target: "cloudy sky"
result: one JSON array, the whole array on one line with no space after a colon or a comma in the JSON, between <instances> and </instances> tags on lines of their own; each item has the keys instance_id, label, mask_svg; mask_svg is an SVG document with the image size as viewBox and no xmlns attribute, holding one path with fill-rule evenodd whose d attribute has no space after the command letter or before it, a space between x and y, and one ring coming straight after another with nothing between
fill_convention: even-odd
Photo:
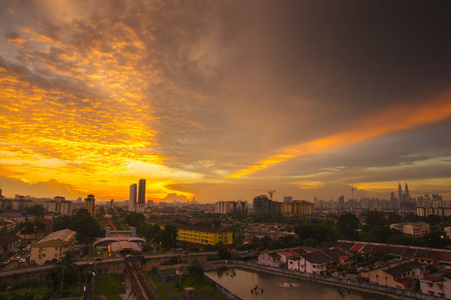
<instances>
[{"instance_id":1,"label":"cloudy sky","mask_svg":"<svg viewBox=\"0 0 451 300\"><path fill-rule=\"evenodd\" d=\"M0 187L6 196L17 194L53 197L59 195L72 199L92 193L99 199L127 199L130 184L147 178L147 200L196 198L201 203L223 200L249 200L269 189L276 189L275 200L281 200L285 196L312 201L314 196L324 199L351 198L350 185L359 188L357 196L389 198L389 193L407 181L413 196L436 192L451 200L451 22L449 1L178 1L31 0L16 1L0 0Z\"/></svg>"}]
</instances>

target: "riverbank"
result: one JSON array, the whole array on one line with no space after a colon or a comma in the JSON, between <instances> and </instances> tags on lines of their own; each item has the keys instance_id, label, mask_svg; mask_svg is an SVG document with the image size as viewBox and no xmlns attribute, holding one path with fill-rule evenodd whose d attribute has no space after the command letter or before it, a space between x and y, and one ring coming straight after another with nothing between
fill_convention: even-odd
<instances>
[{"instance_id":1,"label":"riverbank","mask_svg":"<svg viewBox=\"0 0 451 300\"><path fill-rule=\"evenodd\" d=\"M440 300L440 298L414 291L408 291L386 287L381 286L369 283L364 283L353 281L349 279L340 277L336 278L298 272L276 268L263 266L248 262L236 262L238 263L223 265L220 264L216 267L225 267L229 268L232 267L245 269L258 272L264 272L275 275L284 276L289 278L293 278L305 281L328 285L340 289L344 289L379 297L395 299L410 299L433 300Z\"/></svg>"}]
</instances>

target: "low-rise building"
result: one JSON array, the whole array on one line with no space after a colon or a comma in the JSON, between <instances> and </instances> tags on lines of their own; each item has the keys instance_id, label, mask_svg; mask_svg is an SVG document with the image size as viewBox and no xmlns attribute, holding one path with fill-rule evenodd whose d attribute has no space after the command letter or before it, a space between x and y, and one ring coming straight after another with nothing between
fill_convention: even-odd
<instances>
[{"instance_id":1,"label":"low-rise building","mask_svg":"<svg viewBox=\"0 0 451 300\"><path fill-rule=\"evenodd\" d=\"M196 246L215 245L220 242L225 245L230 246L233 244L233 231L229 229L225 228L206 227L202 226L190 225L181 224L173 222L162 222L157 224L162 228L166 225L170 225L178 229L177 238L177 242L185 242L189 246Z\"/></svg>"},{"instance_id":2,"label":"low-rise building","mask_svg":"<svg viewBox=\"0 0 451 300\"><path fill-rule=\"evenodd\" d=\"M423 277L423 272L424 268L422 264L416 261L412 260L413 261L403 261L371 268L367 268L361 271L361 277L368 278L369 282L383 286L401 289L413 289L416 281Z\"/></svg>"},{"instance_id":3,"label":"low-rise building","mask_svg":"<svg viewBox=\"0 0 451 300\"><path fill-rule=\"evenodd\" d=\"M68 229L64 229L50 234L42 239L31 245L30 263L35 263L39 265L43 264L47 261L58 260L65 255L66 252L73 250L75 245L76 239L76 232Z\"/></svg>"},{"instance_id":4,"label":"low-rise building","mask_svg":"<svg viewBox=\"0 0 451 300\"><path fill-rule=\"evenodd\" d=\"M288 261L288 269L290 270L308 273L312 274L325 275L331 274L337 270L334 261L332 257L326 254L322 251L317 251L315 252L302 254L296 257L291 257Z\"/></svg>"},{"instance_id":5,"label":"low-rise building","mask_svg":"<svg viewBox=\"0 0 451 300\"><path fill-rule=\"evenodd\" d=\"M400 223L392 224L390 225L390 229L394 229L404 233L418 237L419 236L424 236L430 233L430 226L428 223L422 222L410 222L406 223Z\"/></svg>"},{"instance_id":6,"label":"low-rise building","mask_svg":"<svg viewBox=\"0 0 451 300\"><path fill-rule=\"evenodd\" d=\"M424 277L420 281L420 288L422 293L426 294L445 298L450 299L451 295L451 281L448 277L442 276L429 275Z\"/></svg>"},{"instance_id":7,"label":"low-rise building","mask_svg":"<svg viewBox=\"0 0 451 300\"><path fill-rule=\"evenodd\" d=\"M263 265L264 266L268 266L280 268L282 263L281 260L281 256L275 251L265 251L261 253L258 256L257 264Z\"/></svg>"}]
</instances>

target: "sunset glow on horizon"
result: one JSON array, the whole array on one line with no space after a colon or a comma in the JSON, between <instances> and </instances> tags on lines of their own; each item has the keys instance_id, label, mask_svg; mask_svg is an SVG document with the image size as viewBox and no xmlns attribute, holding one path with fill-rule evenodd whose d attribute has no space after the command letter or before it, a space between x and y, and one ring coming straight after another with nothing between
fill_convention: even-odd
<instances>
[{"instance_id":1,"label":"sunset glow on horizon","mask_svg":"<svg viewBox=\"0 0 451 300\"><path fill-rule=\"evenodd\" d=\"M370 3L355 7L350 4L324 6L313 3L271 2L150 1L145 3L122 1L73 1L28 0L4 2L0 16L0 188L5 196L12 197L16 194L44 197L62 196L71 199L93 194L100 200L127 200L130 185L142 178L147 180L147 201L189 201L195 197L201 203L240 199L252 201L256 190L275 189L286 195L311 201L314 196L336 200L341 194L349 194L351 185L358 187L357 196L388 198L399 182L409 182L412 194L438 193L451 200L451 92L451 63L442 39L450 21L447 14L432 5L426 9L392 3L377 7L385 17L383 24Z\"/></svg>"}]
</instances>

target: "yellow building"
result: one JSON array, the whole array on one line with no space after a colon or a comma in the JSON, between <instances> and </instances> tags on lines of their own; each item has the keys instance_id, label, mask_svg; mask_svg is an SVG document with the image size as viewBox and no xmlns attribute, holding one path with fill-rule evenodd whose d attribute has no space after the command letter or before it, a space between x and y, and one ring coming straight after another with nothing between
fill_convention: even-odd
<instances>
[{"instance_id":1,"label":"yellow building","mask_svg":"<svg viewBox=\"0 0 451 300\"><path fill-rule=\"evenodd\" d=\"M233 245L233 232L230 230L221 228L205 227L201 226L187 225L175 223L167 223L163 224L159 224L163 229L165 225L170 225L176 227L178 231L177 241L181 242L185 242L191 246L203 246L208 244L213 245L218 244L216 243L221 242L225 245Z\"/></svg>"},{"instance_id":2,"label":"yellow building","mask_svg":"<svg viewBox=\"0 0 451 300\"><path fill-rule=\"evenodd\" d=\"M51 261L54 259L58 260L65 255L66 251L72 251L74 248L76 240L76 232L68 229L64 229L50 234L42 239L31 245L30 263L35 263L39 265L43 264L47 261Z\"/></svg>"},{"instance_id":3,"label":"yellow building","mask_svg":"<svg viewBox=\"0 0 451 300\"><path fill-rule=\"evenodd\" d=\"M229 245L233 244L233 232L229 231L219 228L203 227L197 226L183 226L183 228L179 228L177 241L184 241L190 244L197 245L208 245L206 244L214 245L221 241L225 245Z\"/></svg>"},{"instance_id":4,"label":"yellow building","mask_svg":"<svg viewBox=\"0 0 451 300\"><path fill-rule=\"evenodd\" d=\"M284 215L305 216L313 216L314 214L314 204L310 202L302 200L295 200L291 202L284 202L282 205L282 212Z\"/></svg>"}]
</instances>

